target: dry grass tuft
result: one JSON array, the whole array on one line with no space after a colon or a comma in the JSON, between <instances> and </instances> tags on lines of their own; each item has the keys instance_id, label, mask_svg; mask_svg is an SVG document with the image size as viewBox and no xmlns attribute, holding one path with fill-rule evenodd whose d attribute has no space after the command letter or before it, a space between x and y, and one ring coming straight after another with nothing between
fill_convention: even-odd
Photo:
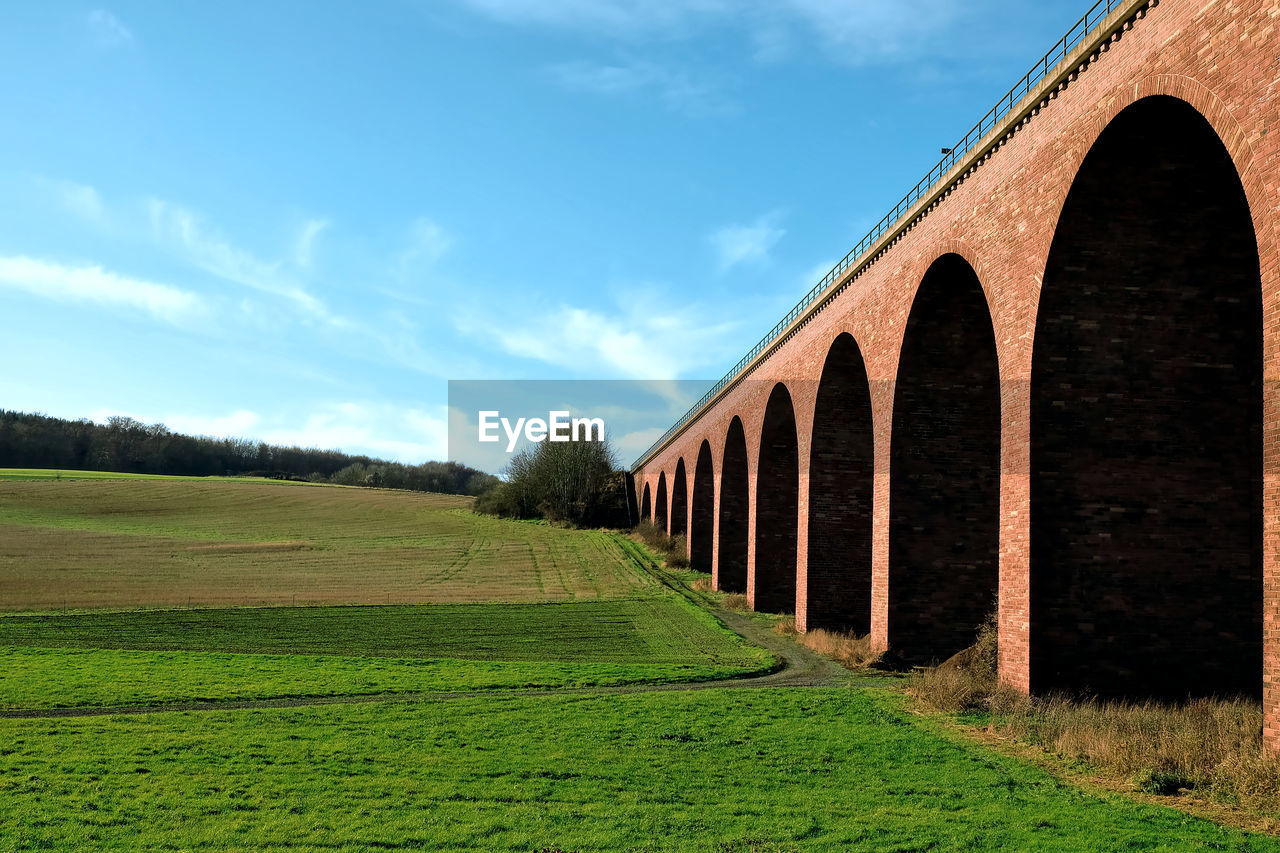
<instances>
[{"instance_id":1,"label":"dry grass tuft","mask_svg":"<svg viewBox=\"0 0 1280 853\"><path fill-rule=\"evenodd\" d=\"M670 539L664 528L650 521L641 521L632 531L633 537L652 550L657 551L664 551Z\"/></svg>"},{"instance_id":2,"label":"dry grass tuft","mask_svg":"<svg viewBox=\"0 0 1280 853\"><path fill-rule=\"evenodd\" d=\"M1243 699L1197 699L1182 703L1104 701L1063 696L1031 697L997 683L997 631L993 617L980 628L976 644L938 666L914 674L909 692L933 707L946 712L990 711L992 729L1039 746L1059 756L1088 763L1129 780L1136 789L1155 794L1173 794L1191 789L1216 799L1270 812L1280 811L1280 761L1263 755L1261 735L1263 720L1260 702Z\"/></svg>"},{"instance_id":3,"label":"dry grass tuft","mask_svg":"<svg viewBox=\"0 0 1280 853\"><path fill-rule=\"evenodd\" d=\"M674 569L688 569L690 565L688 553L688 539L683 535L671 537L661 526L649 521L644 521L635 526L632 532L632 537L660 556L667 567Z\"/></svg>"},{"instance_id":4,"label":"dry grass tuft","mask_svg":"<svg viewBox=\"0 0 1280 853\"><path fill-rule=\"evenodd\" d=\"M1259 702L1241 699L1198 699L1179 704L1086 700L1058 696L1039 699L1019 698L993 702L995 728L1068 758L1085 761L1130 778L1135 787L1148 793L1173 794L1183 789L1193 789L1227 801L1270 810L1280 809L1280 761L1262 755L1262 712Z\"/></svg>"},{"instance_id":5,"label":"dry grass tuft","mask_svg":"<svg viewBox=\"0 0 1280 853\"><path fill-rule=\"evenodd\" d=\"M715 590L709 577L706 577L695 579L691 585L692 590L700 592L711 592Z\"/></svg>"},{"instance_id":6,"label":"dry grass tuft","mask_svg":"<svg viewBox=\"0 0 1280 853\"><path fill-rule=\"evenodd\" d=\"M721 606L728 610L748 612L752 609L747 595L739 593L726 594L721 602Z\"/></svg>"},{"instance_id":7,"label":"dry grass tuft","mask_svg":"<svg viewBox=\"0 0 1280 853\"><path fill-rule=\"evenodd\" d=\"M665 562L669 568L686 569L690 568L688 540L684 535L671 537L665 556Z\"/></svg>"},{"instance_id":8,"label":"dry grass tuft","mask_svg":"<svg viewBox=\"0 0 1280 853\"><path fill-rule=\"evenodd\" d=\"M973 646L960 652L938 666L920 670L913 679L910 692L939 710L949 712L987 709L992 694L997 693L998 627L993 613L980 627Z\"/></svg>"},{"instance_id":9,"label":"dry grass tuft","mask_svg":"<svg viewBox=\"0 0 1280 853\"><path fill-rule=\"evenodd\" d=\"M782 636L792 637L798 642L818 653L830 657L850 669L863 669L880 660L882 653L871 645L870 636L860 636L852 633L816 628L801 634L797 632L794 616L785 616L774 625L773 631Z\"/></svg>"}]
</instances>

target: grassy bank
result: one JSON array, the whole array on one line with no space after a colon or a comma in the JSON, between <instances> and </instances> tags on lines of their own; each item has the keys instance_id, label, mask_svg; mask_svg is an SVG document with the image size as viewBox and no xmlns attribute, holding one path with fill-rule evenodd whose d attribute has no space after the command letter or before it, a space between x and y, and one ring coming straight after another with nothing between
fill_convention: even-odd
<instances>
[{"instance_id":1,"label":"grassy bank","mask_svg":"<svg viewBox=\"0 0 1280 853\"><path fill-rule=\"evenodd\" d=\"M403 849L724 850L946 849L1071 850L1276 850L1280 844L1156 807L1082 793L1021 762L1000 758L924 731L898 710L893 695L856 690L705 691L689 693L450 700L427 706L371 706L176 714L55 721L0 721L0 834L12 849L87 847L315 850Z\"/></svg>"}]
</instances>

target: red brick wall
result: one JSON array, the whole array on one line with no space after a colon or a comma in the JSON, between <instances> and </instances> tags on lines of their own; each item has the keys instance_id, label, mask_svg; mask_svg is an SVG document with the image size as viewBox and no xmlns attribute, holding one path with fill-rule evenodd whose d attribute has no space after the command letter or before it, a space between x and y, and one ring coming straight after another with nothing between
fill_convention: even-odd
<instances>
[{"instance_id":1,"label":"red brick wall","mask_svg":"<svg viewBox=\"0 0 1280 853\"><path fill-rule=\"evenodd\" d=\"M1032 358L1041 288L1060 215L1084 158L1105 128L1126 107L1158 94L1180 99L1205 118L1224 145L1243 186L1256 239L1261 281L1262 351L1262 531L1260 544L1263 652L1261 671L1268 742L1280 748L1280 415L1280 261L1274 229L1280 207L1280 104L1280 0L1163 0L1156 5L1131 2L1112 16L1118 33L1097 50L1071 57L1062 65L1063 85L1049 92L987 154L956 169L954 186L835 289L839 294L798 324L789 336L635 472L639 483L649 483L654 494L662 472L670 482L679 459L694 460L704 439L711 450L718 520L725 439L731 418L741 417L746 438L750 494L755 495L765 405L775 383L784 382L791 396L796 421L799 470L796 528L797 622L805 625L810 554L816 571L826 544L809 538L810 453L818 383L831 344L843 333L851 334L863 355L870 389L875 461L871 532L871 635L882 645L889 641L892 590L890 586L891 452L895 384L906 323L924 273L941 256L955 252L974 270L983 290L993 326L1000 375L999 600L1001 678L1026 691L1034 681L1031 524ZM748 509L748 590L755 594L755 500ZM1117 198L1127 190L1123 171L1114 179ZM1103 201L1096 216L1109 214Z\"/></svg>"}]
</instances>

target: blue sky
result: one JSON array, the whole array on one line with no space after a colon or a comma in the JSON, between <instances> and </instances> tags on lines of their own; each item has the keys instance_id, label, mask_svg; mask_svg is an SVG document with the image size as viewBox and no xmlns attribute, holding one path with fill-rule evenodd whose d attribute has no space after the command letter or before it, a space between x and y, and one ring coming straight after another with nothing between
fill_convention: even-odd
<instances>
[{"instance_id":1,"label":"blue sky","mask_svg":"<svg viewBox=\"0 0 1280 853\"><path fill-rule=\"evenodd\" d=\"M71 417L124 414L190 432L332 447L413 462L446 455L447 379L715 379L770 327L1086 9L1084 3L993 0L376 0L366 2L78 3L8 2L0 12L0 260L0 407ZM644 447L679 411L674 400L654 426L625 437L624 457Z\"/></svg>"}]
</instances>

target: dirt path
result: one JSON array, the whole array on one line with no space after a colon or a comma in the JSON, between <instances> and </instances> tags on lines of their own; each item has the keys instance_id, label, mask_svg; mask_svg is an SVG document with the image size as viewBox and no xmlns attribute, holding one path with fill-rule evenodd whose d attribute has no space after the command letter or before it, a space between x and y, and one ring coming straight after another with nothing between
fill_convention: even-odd
<instances>
[{"instance_id":1,"label":"dirt path","mask_svg":"<svg viewBox=\"0 0 1280 853\"><path fill-rule=\"evenodd\" d=\"M146 705L0 710L0 719L62 718L178 712L282 708L379 703L434 703L463 698L547 695L599 695L667 691L686 691L712 689L753 689L842 686L852 683L854 676L835 662L786 637L774 633L769 625L750 614L716 609L710 609L715 616L750 643L768 649L780 662L779 668L762 675L709 681L580 688L537 688L472 691L367 694L256 700L235 700L204 702L186 702Z\"/></svg>"}]
</instances>

